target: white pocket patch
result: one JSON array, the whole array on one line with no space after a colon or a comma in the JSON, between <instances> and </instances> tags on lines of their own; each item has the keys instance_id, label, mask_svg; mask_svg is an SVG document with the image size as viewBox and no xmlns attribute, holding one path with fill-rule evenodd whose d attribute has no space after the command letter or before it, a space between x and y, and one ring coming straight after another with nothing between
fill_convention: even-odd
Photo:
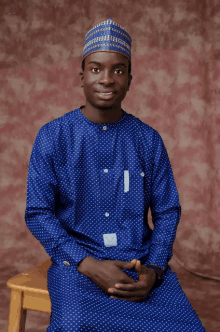
<instances>
[{"instance_id":1,"label":"white pocket patch","mask_svg":"<svg viewBox=\"0 0 220 332\"><path fill-rule=\"evenodd\" d=\"M128 170L124 170L124 192L128 192L129 190L129 171Z\"/></svg>"},{"instance_id":2,"label":"white pocket patch","mask_svg":"<svg viewBox=\"0 0 220 332\"><path fill-rule=\"evenodd\" d=\"M116 233L111 233L113 234L103 234L104 242L105 246L108 247L117 246L117 240Z\"/></svg>"}]
</instances>

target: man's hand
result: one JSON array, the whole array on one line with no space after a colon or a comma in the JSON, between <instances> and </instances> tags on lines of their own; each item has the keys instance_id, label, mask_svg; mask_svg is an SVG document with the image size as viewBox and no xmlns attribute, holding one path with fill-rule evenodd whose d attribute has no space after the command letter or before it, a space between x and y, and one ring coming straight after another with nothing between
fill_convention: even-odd
<instances>
[{"instance_id":1,"label":"man's hand","mask_svg":"<svg viewBox=\"0 0 220 332\"><path fill-rule=\"evenodd\" d=\"M118 260L107 260L101 261L97 260L90 256L89 255L78 264L77 271L78 271L86 276L98 286L107 294L110 295L108 291L109 288L114 286L117 283L128 284L130 285L137 282L134 279L129 277L126 273L121 270L126 269L130 269L134 267L137 261L136 259L129 262L126 262Z\"/></svg>"},{"instance_id":2,"label":"man's hand","mask_svg":"<svg viewBox=\"0 0 220 332\"><path fill-rule=\"evenodd\" d=\"M97 260L90 256L88 256L79 263L77 270L86 276L104 291L112 298L120 299L125 300L136 302L140 302L144 300L149 292L152 288L156 280L156 273L152 270L145 267L139 260L135 259L129 262L108 260L102 261ZM125 269L130 269L134 267L134 265L138 273L139 282L137 282L121 270ZM110 292L110 289L113 289L113 293ZM116 286L118 283L119 287Z\"/></svg>"},{"instance_id":3,"label":"man's hand","mask_svg":"<svg viewBox=\"0 0 220 332\"><path fill-rule=\"evenodd\" d=\"M139 281L134 283L126 284L120 283L116 283L114 287L109 288L108 290L111 295L113 295L109 297L113 298L131 301L135 302L139 302L145 300L146 296L150 291L154 285L156 280L157 275L156 275L155 271L152 270L148 268L143 265L142 266L139 260L138 260L135 265L135 269L137 270L138 274Z\"/></svg>"}]
</instances>

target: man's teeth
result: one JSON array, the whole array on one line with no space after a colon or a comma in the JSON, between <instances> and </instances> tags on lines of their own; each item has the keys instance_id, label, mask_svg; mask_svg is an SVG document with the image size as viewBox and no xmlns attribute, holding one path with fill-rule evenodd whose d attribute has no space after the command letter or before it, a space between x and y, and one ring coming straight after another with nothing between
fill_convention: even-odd
<instances>
[{"instance_id":1,"label":"man's teeth","mask_svg":"<svg viewBox=\"0 0 220 332\"><path fill-rule=\"evenodd\" d=\"M107 93L100 93L104 95L109 95L113 93L111 92Z\"/></svg>"}]
</instances>

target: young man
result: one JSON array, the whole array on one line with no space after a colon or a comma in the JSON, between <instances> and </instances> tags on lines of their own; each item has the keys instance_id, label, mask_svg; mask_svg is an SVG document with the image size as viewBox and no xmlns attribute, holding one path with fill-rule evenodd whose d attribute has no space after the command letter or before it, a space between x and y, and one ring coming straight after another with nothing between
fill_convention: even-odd
<instances>
[{"instance_id":1,"label":"young man","mask_svg":"<svg viewBox=\"0 0 220 332\"><path fill-rule=\"evenodd\" d=\"M172 249L181 212L178 194L167 152L161 137L157 131L137 118L121 109L121 102L125 97L131 82L131 38L123 28L109 19L90 30L85 37L82 68L80 75L81 85L84 89L86 100L86 105L46 124L40 129L34 144L29 165L27 193L27 204L25 216L27 227L40 242L51 257L52 264L48 272L48 286L52 307L51 320L47 332L105 331L130 331L134 332L157 331L205 331L200 321L181 288L175 273L171 272L168 262L172 256ZM147 217L150 207L154 224L154 231L149 228Z\"/></svg>"}]
</instances>

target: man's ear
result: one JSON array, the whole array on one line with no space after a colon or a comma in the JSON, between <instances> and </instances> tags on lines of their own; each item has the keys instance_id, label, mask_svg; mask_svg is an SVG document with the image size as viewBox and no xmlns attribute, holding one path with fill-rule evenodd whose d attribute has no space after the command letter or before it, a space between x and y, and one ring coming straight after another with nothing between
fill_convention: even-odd
<instances>
[{"instance_id":1,"label":"man's ear","mask_svg":"<svg viewBox=\"0 0 220 332\"><path fill-rule=\"evenodd\" d=\"M133 75L129 74L128 79L128 90L126 91L129 91L130 85L131 84L132 76Z\"/></svg>"},{"instance_id":2,"label":"man's ear","mask_svg":"<svg viewBox=\"0 0 220 332\"><path fill-rule=\"evenodd\" d=\"M82 72L79 73L80 79L81 88L82 87L84 87L84 73Z\"/></svg>"}]
</instances>

